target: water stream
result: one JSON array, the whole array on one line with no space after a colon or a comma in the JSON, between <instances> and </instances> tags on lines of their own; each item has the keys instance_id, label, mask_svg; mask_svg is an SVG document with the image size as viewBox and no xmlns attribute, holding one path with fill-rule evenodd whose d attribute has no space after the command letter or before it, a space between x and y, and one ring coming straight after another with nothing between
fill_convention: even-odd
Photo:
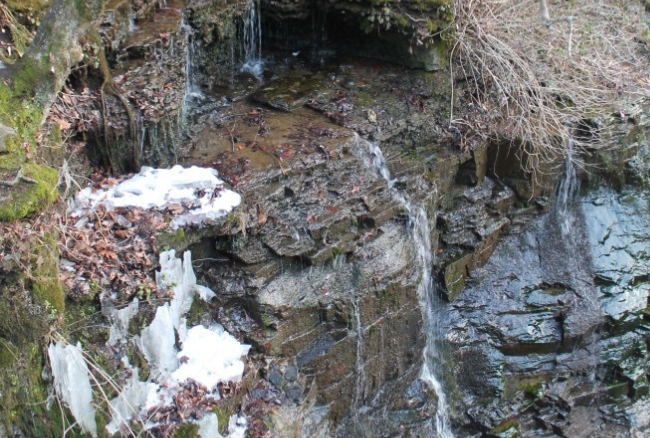
<instances>
[{"instance_id":1,"label":"water stream","mask_svg":"<svg viewBox=\"0 0 650 438\"><path fill-rule=\"evenodd\" d=\"M433 256L430 236L429 219L426 211L422 206L411 201L407 194L403 194L397 190L382 152L378 145L361 138L357 135L355 139L359 150L377 170L385 180L394 197L407 211L413 239L417 252L417 263L422 272L420 282L417 289L417 293L423 319L423 328L426 339L426 345L423 352L424 360L421 378L429 387L433 389L438 399L436 415L436 431L439 438L454 438L449 421L447 399L442 385L435 374L441 371L438 365L441 361L435 344L442 336L442 330L436 322L436 313L441 308L442 302L436 291L432 271Z\"/></svg>"},{"instance_id":2,"label":"water stream","mask_svg":"<svg viewBox=\"0 0 650 438\"><path fill-rule=\"evenodd\" d=\"M356 343L356 360L355 367L356 375L354 403L355 408L355 415L358 415L360 411L359 407L365 404L365 388L367 379L365 366L366 364L364 360L365 349L363 335L363 328L358 300L358 299L355 293L352 303L354 314L354 329L356 333L357 342ZM359 422L357 417L357 423Z\"/></svg>"},{"instance_id":3,"label":"water stream","mask_svg":"<svg viewBox=\"0 0 650 438\"><path fill-rule=\"evenodd\" d=\"M263 72L262 49L262 38L260 4L259 0L252 0L249 13L244 18L243 32L244 42L244 63L241 71L250 73L259 78Z\"/></svg>"},{"instance_id":4,"label":"water stream","mask_svg":"<svg viewBox=\"0 0 650 438\"><path fill-rule=\"evenodd\" d=\"M133 7L132 1L129 1L128 6L128 32L131 33L136 32L137 28L135 20L135 13Z\"/></svg>"},{"instance_id":5,"label":"water stream","mask_svg":"<svg viewBox=\"0 0 650 438\"><path fill-rule=\"evenodd\" d=\"M568 139L567 144L565 162L565 168L564 175L559 185L555 202L554 208L561 225L563 235L568 236L571 230L573 223L573 216L569 211L571 205L577 198L579 190L579 180L576 167L574 160L574 143L572 139Z\"/></svg>"},{"instance_id":6,"label":"water stream","mask_svg":"<svg viewBox=\"0 0 650 438\"><path fill-rule=\"evenodd\" d=\"M196 43L193 36L194 30L186 21L185 17L183 17L179 26L179 36L184 37L185 41L185 65L186 87L181 109L179 112L179 116L182 121L186 121L189 113L191 104L194 99L201 99L204 97L199 85L196 83L195 74L193 70L195 64L194 63L196 47Z\"/></svg>"}]
</instances>

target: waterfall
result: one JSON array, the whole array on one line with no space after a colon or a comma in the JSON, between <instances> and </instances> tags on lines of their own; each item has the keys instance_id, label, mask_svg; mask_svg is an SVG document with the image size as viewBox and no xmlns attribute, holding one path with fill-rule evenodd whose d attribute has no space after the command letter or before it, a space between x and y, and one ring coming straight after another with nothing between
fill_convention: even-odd
<instances>
[{"instance_id":1,"label":"waterfall","mask_svg":"<svg viewBox=\"0 0 650 438\"><path fill-rule=\"evenodd\" d=\"M358 298L355 294L352 304L354 315L354 329L356 333L356 359L355 368L356 372L355 393L354 402L355 400L355 415L358 415L359 411L359 407L363 402L364 404L366 380L367 380L365 368L365 363L363 359L365 351L363 336L363 328L359 306Z\"/></svg>"},{"instance_id":2,"label":"waterfall","mask_svg":"<svg viewBox=\"0 0 650 438\"><path fill-rule=\"evenodd\" d=\"M204 97L199 86L196 84L195 75L193 70L195 57L196 45L195 40L193 36L194 30L186 21L184 15L178 29L179 36L184 36L185 54L185 69L186 83L185 92L181 109L180 108L179 115L181 121L186 121L190 108L190 104L193 99L201 99Z\"/></svg>"},{"instance_id":3,"label":"waterfall","mask_svg":"<svg viewBox=\"0 0 650 438\"><path fill-rule=\"evenodd\" d=\"M131 33L136 32L137 28L135 20L135 10L134 12L132 1L128 1L128 32Z\"/></svg>"},{"instance_id":4,"label":"waterfall","mask_svg":"<svg viewBox=\"0 0 650 438\"><path fill-rule=\"evenodd\" d=\"M436 347L436 343L442 336L441 330L436 321L436 311L441 308L442 302L435 289L432 274L433 257L428 216L426 210L420 205L412 202L408 195L400 193L395 187L382 152L378 145L361 138L355 133L357 148L370 162L377 170L385 180L395 199L404 207L408 214L414 244L417 250L417 262L421 272L421 278L417 290L417 294L423 318L423 328L426 339L426 345L423 353L424 359L421 378L429 387L433 389L438 399L438 404L436 414L436 430L439 438L453 438L454 436L450 426L447 411L448 407L445 393L442 385L435 375L436 365L439 361Z\"/></svg>"},{"instance_id":5,"label":"waterfall","mask_svg":"<svg viewBox=\"0 0 650 438\"><path fill-rule=\"evenodd\" d=\"M572 216L569 212L569 208L571 204L577 197L579 190L579 180L573 155L574 153L574 143L572 139L567 139L564 175L559 185L555 202L554 208L561 225L563 235L568 235L571 230L573 221Z\"/></svg>"},{"instance_id":6,"label":"waterfall","mask_svg":"<svg viewBox=\"0 0 650 438\"><path fill-rule=\"evenodd\" d=\"M242 67L242 71L250 73L257 77L261 77L263 71L262 52L262 42L261 38L262 34L261 25L260 0L252 0L248 15L244 17L243 32L244 42L244 63Z\"/></svg>"}]
</instances>

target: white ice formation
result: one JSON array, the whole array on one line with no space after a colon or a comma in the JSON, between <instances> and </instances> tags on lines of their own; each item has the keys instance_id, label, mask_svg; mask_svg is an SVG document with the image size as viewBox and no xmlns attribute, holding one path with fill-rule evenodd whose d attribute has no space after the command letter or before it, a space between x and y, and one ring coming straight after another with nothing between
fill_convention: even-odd
<instances>
[{"instance_id":1,"label":"white ice formation","mask_svg":"<svg viewBox=\"0 0 650 438\"><path fill-rule=\"evenodd\" d=\"M136 207L144 209L161 209L174 204L180 204L186 208L185 212L173 218L170 225L173 230L187 225L198 225L224 216L241 203L241 195L223 187L224 182L217 177L217 170L193 166L188 168L177 165L169 169L159 169L143 166L140 173L115 185L97 190L85 188L77 194L71 210L73 216L82 216L85 212L94 210L98 205L103 205L109 210L121 207Z\"/></svg>"},{"instance_id":2,"label":"white ice formation","mask_svg":"<svg viewBox=\"0 0 650 438\"><path fill-rule=\"evenodd\" d=\"M213 399L220 399L216 384L241 381L244 370L243 356L247 355L250 346L241 344L220 325L187 327L186 315L196 294L207 301L216 295L210 289L197 285L189 251L185 252L183 261L176 258L174 249L160 254L160 271L155 274L159 290L171 290L173 299L159 307L151 324L143 330L136 342L149 363L151 371L149 380L145 382L138 379L138 370L130 365L126 356L122 360L126 369L131 370L131 376L117 397L109 402L112 419L105 429L111 434L117 433L135 418L143 422L145 428L157 426L152 422L146 422L146 413L152 409L169 405L184 383L190 378L208 388ZM95 412L93 408L89 372L81 352L81 346L74 347L59 341L49 347L56 392L66 404L83 430L96 436ZM129 321L137 310L137 302L121 310L109 309L108 314L112 321L110 345L119 345L124 342ZM197 421L202 438L218 438L218 423L216 415L210 414ZM235 417L229 423L229 437L243 437L246 429L246 417ZM176 345L177 337L181 344L180 351Z\"/></svg>"},{"instance_id":3,"label":"white ice formation","mask_svg":"<svg viewBox=\"0 0 650 438\"><path fill-rule=\"evenodd\" d=\"M94 406L92 402L92 391L87 363L84 359L80 343L75 346L61 342L49 345L48 352L56 393L67 406L81 428L85 432L90 433L93 437L97 437L97 429Z\"/></svg>"}]
</instances>

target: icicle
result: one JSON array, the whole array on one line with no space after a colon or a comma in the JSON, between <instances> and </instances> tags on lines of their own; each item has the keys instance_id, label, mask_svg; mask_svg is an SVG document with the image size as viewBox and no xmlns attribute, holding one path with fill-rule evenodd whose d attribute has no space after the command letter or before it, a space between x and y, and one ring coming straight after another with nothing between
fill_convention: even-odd
<instances>
[{"instance_id":1,"label":"icicle","mask_svg":"<svg viewBox=\"0 0 650 438\"><path fill-rule=\"evenodd\" d=\"M90 433L93 437L97 437L97 427L95 417L95 411L92 401L92 390L89 377L89 371L83 356L80 343L75 346L60 341L55 344L50 344L48 351L56 393L69 408L75 419L83 431Z\"/></svg>"}]
</instances>

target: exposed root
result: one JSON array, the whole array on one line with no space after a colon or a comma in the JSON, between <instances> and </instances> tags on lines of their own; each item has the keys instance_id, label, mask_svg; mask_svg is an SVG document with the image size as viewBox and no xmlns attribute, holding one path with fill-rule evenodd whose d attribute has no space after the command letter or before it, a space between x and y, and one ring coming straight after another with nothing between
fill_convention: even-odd
<instances>
[{"instance_id":1,"label":"exposed root","mask_svg":"<svg viewBox=\"0 0 650 438\"><path fill-rule=\"evenodd\" d=\"M0 186L10 187L14 187L17 184L22 181L28 183L35 184L38 182L37 181L31 178L27 177L23 175L24 171L24 167L21 167L14 178L13 179L8 181L4 181L0 180Z\"/></svg>"},{"instance_id":2,"label":"exposed root","mask_svg":"<svg viewBox=\"0 0 650 438\"><path fill-rule=\"evenodd\" d=\"M115 173L116 169L115 166L116 162L113 156L113 152L115 147L110 140L110 126L108 122L109 117L105 94L108 93L117 99L123 107L127 115L129 122L129 134L132 139L137 139L137 131L135 117L133 110L125 96L116 88L100 38L96 31L92 31L91 38L97 41L99 49L97 55L99 63L99 68L103 81L100 90L104 135L106 150L105 156L111 169ZM132 156L134 163L139 163L138 147L132 147Z\"/></svg>"}]
</instances>

